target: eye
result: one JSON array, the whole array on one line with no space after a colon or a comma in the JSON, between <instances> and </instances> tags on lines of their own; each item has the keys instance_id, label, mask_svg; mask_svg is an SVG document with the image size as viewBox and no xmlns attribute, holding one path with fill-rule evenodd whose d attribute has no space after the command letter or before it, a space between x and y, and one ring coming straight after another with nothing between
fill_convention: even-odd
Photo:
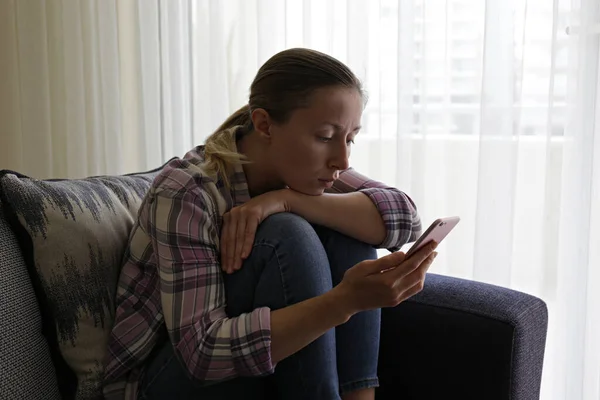
<instances>
[{"instance_id":1,"label":"eye","mask_svg":"<svg viewBox=\"0 0 600 400\"><path fill-rule=\"evenodd\" d=\"M333 139L331 137L319 136L318 135L318 140L322 141L323 142L329 142Z\"/></svg>"},{"instance_id":2,"label":"eye","mask_svg":"<svg viewBox=\"0 0 600 400\"><path fill-rule=\"evenodd\" d=\"M347 145L354 144L355 144L355 143L354 139L350 139L346 141Z\"/></svg>"}]
</instances>

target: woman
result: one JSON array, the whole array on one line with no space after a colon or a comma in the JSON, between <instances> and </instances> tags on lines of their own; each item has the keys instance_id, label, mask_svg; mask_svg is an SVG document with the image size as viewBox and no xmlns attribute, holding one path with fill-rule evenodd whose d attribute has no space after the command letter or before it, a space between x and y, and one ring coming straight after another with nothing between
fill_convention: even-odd
<instances>
[{"instance_id":1,"label":"woman","mask_svg":"<svg viewBox=\"0 0 600 400\"><path fill-rule=\"evenodd\" d=\"M421 290L426 272L436 255L433 244L406 260L400 251L376 260L375 246L395 249L416 238L422 228L414 204L404 193L373 181L348 168L348 157L358 131L365 99L359 80L344 64L320 52L294 48L275 55L261 67L251 87L249 104L235 113L202 145L190 151L184 158L170 162L155 179L143 203L132 234L118 289L116 321L110 338L104 390L108 398L261 399L271 392L283 399L373 399L377 384L380 307L394 306Z\"/></svg>"}]
</instances>

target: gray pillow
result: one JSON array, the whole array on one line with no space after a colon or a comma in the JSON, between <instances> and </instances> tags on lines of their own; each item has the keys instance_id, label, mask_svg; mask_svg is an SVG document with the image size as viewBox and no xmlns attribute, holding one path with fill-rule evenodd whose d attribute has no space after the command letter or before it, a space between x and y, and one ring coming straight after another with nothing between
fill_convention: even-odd
<instances>
[{"instance_id":1,"label":"gray pillow","mask_svg":"<svg viewBox=\"0 0 600 400\"><path fill-rule=\"evenodd\" d=\"M103 367L107 340L113 323L115 307L114 301L119 274L130 231L135 221L140 204L159 169L145 173L132 175L95 177L77 180L37 180L9 171L0 171L0 197L6 208L6 215L23 249L45 323L52 328L46 331L50 346L58 349L54 362L60 378L71 371L76 377L76 386L61 381L61 392L64 397L80 399L101 399Z\"/></svg>"}]
</instances>

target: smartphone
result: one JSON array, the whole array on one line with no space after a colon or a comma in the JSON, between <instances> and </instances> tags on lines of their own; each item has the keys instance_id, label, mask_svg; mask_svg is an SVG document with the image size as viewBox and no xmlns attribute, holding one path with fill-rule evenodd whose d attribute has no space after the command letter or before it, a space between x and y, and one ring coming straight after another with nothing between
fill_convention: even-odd
<instances>
[{"instance_id":1,"label":"smartphone","mask_svg":"<svg viewBox=\"0 0 600 400\"><path fill-rule=\"evenodd\" d=\"M421 248L432 241L439 243L452 231L461 219L457 216L441 218L434 221L424 233L414 243L406 253L406 258L413 254Z\"/></svg>"}]
</instances>

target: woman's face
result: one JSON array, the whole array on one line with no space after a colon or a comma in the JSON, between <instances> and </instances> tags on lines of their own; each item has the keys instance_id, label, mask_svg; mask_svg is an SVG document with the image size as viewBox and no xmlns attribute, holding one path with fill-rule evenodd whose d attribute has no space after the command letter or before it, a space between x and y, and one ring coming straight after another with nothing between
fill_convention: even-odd
<instances>
[{"instance_id":1,"label":"woman's face","mask_svg":"<svg viewBox=\"0 0 600 400\"><path fill-rule=\"evenodd\" d=\"M347 88L330 87L316 90L310 98L310 107L295 110L285 124L274 124L270 125L271 141L267 156L278 180L292 189L310 195L319 195L332 185L334 180L338 178L339 172L348 168L352 144L359 130L363 107L363 100L358 90Z\"/></svg>"}]
</instances>

